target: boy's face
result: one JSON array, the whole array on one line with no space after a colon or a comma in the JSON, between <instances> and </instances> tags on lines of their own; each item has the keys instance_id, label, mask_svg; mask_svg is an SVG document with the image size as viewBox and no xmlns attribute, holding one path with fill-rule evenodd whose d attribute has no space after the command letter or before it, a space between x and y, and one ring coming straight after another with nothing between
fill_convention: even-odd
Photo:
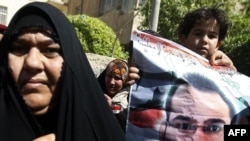
<instances>
[{"instance_id":1,"label":"boy's face","mask_svg":"<svg viewBox=\"0 0 250 141\"><path fill-rule=\"evenodd\" d=\"M201 20L201 22L194 25L194 26L190 31L190 32L187 37L185 35L181 35L180 39L183 45L184 46L195 52L208 59L209 59L212 54L217 51L220 45L221 45L221 41L219 41L219 32L220 26L217 22L217 21L213 19L208 19L210 20Z\"/></svg>"}]
</instances>

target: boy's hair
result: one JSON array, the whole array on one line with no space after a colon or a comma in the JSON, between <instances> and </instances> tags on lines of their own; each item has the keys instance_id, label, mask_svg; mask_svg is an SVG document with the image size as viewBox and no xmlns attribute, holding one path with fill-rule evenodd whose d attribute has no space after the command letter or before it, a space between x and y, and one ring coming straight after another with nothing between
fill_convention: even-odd
<instances>
[{"instance_id":1,"label":"boy's hair","mask_svg":"<svg viewBox=\"0 0 250 141\"><path fill-rule=\"evenodd\" d=\"M224 11L219 9L216 7L207 7L205 6L190 12L186 14L184 18L182 20L179 25L179 36L184 35L187 37L189 33L196 23L197 24L198 24L202 22L202 20L206 20L206 21L210 19L215 19L218 23L220 27L219 32L219 41L224 40L224 39L226 36L227 32L231 25L231 22L228 17Z\"/></svg>"}]
</instances>

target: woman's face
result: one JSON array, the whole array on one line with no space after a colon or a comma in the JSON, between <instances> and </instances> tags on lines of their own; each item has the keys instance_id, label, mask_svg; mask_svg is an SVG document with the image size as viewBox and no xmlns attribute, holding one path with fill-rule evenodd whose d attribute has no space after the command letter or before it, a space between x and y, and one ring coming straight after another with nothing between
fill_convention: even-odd
<instances>
[{"instance_id":1,"label":"woman's face","mask_svg":"<svg viewBox=\"0 0 250 141\"><path fill-rule=\"evenodd\" d=\"M105 84L107 89L107 93L111 98L115 96L123 87L123 81L121 77L122 76L117 75L113 73L109 73L111 74L106 74L105 80Z\"/></svg>"},{"instance_id":2,"label":"woman's face","mask_svg":"<svg viewBox=\"0 0 250 141\"><path fill-rule=\"evenodd\" d=\"M42 32L34 31L35 32L30 31L19 35L17 39L13 42L9 50L8 57L9 62L8 66L19 90L24 99L26 104L31 110L35 115L39 115L43 114L47 112L58 81L61 74L62 69L63 59L60 52L61 52L60 45L51 38L46 34Z\"/></svg>"}]
</instances>

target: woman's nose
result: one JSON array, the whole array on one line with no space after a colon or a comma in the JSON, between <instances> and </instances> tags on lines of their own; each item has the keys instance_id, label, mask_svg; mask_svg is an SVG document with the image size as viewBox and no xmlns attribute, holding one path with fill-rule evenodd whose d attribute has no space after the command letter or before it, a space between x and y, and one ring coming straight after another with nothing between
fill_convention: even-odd
<instances>
[{"instance_id":1,"label":"woman's nose","mask_svg":"<svg viewBox=\"0 0 250 141\"><path fill-rule=\"evenodd\" d=\"M110 82L111 84L115 84L115 80L112 76L112 78L110 78Z\"/></svg>"},{"instance_id":2,"label":"woman's nose","mask_svg":"<svg viewBox=\"0 0 250 141\"><path fill-rule=\"evenodd\" d=\"M35 48L31 48L25 58L24 65L24 67L30 70L39 70L43 69L42 60L42 54L39 49Z\"/></svg>"}]
</instances>

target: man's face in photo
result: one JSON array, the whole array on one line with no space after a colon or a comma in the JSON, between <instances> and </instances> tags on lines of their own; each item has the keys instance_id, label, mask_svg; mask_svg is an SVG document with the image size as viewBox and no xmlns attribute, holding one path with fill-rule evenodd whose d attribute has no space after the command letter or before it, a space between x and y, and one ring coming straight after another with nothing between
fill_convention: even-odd
<instances>
[{"instance_id":1,"label":"man's face in photo","mask_svg":"<svg viewBox=\"0 0 250 141\"><path fill-rule=\"evenodd\" d=\"M165 140L179 140L208 141L223 141L223 128L224 124L230 124L231 119L230 116L230 111L229 107L225 101L221 97L217 92L207 92L201 91L189 85L182 85L177 88L174 94L171 101L172 102L171 107L172 111L169 111L169 121L166 125L166 129L163 131L164 127L161 127L160 132L161 136L166 136L160 138L165 138Z\"/></svg>"}]
</instances>

